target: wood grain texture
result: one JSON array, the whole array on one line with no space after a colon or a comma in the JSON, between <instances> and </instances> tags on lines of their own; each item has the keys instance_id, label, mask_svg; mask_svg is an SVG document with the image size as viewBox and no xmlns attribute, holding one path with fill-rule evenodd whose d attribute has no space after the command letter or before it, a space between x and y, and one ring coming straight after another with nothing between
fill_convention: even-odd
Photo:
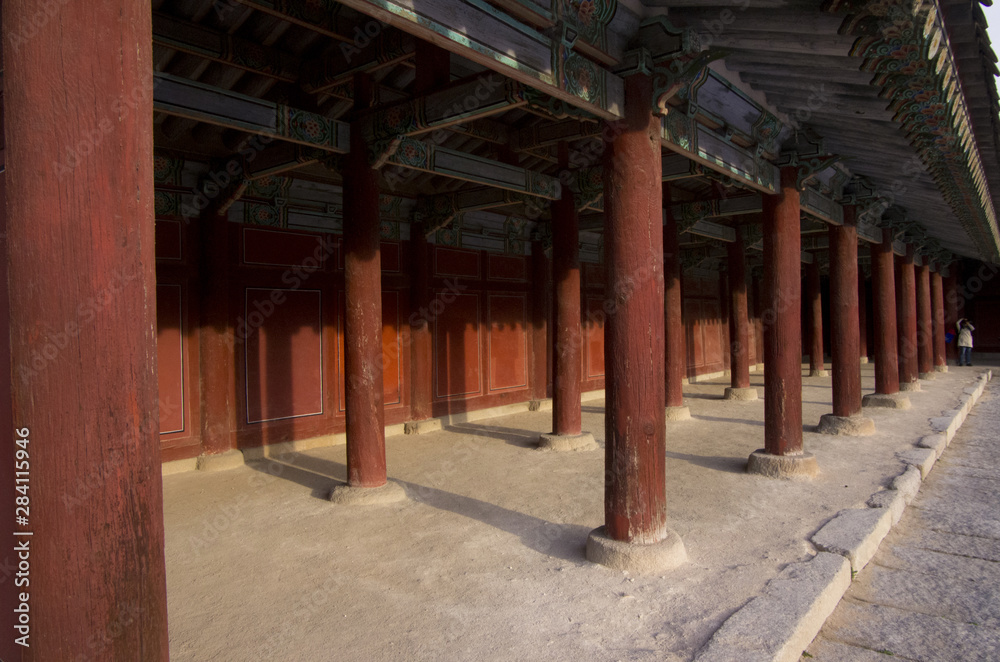
<instances>
[{"instance_id":1,"label":"wood grain texture","mask_svg":"<svg viewBox=\"0 0 1000 662\"><path fill-rule=\"evenodd\" d=\"M561 435L579 435L582 429L581 394L582 341L581 328L581 279L579 255L579 224L575 197L569 186L563 186L561 198L551 204L553 243L554 322L553 349L554 372L553 379L553 433ZM562 164L567 162L566 143L560 143L559 148Z\"/></svg>"},{"instance_id":2,"label":"wood grain texture","mask_svg":"<svg viewBox=\"0 0 1000 662\"><path fill-rule=\"evenodd\" d=\"M862 406L860 358L860 337L857 252L858 241L855 220L855 208L847 205L844 209L844 225L832 226L828 229L830 241L830 300L833 415L845 417L855 415L861 411Z\"/></svg>"},{"instance_id":3,"label":"wood grain texture","mask_svg":"<svg viewBox=\"0 0 1000 662\"><path fill-rule=\"evenodd\" d=\"M3 4L4 25L32 25L33 37L16 43L5 39L6 168L14 422L31 428L31 641L23 659L37 661L78 659L167 661L168 652L162 496L157 407L152 106L151 16L148 5L120 0L97 3L61 3L54 14L42 13L34 0L14 0ZM69 149L77 155L75 164L62 161Z\"/></svg>"},{"instance_id":4,"label":"wood grain texture","mask_svg":"<svg viewBox=\"0 0 1000 662\"><path fill-rule=\"evenodd\" d=\"M872 244L870 248L872 264L874 345L876 393L890 395L899 392L899 381L896 324L896 293L894 277L894 255L892 251L892 237L890 231L882 230L883 240L881 244Z\"/></svg>"},{"instance_id":5,"label":"wood grain texture","mask_svg":"<svg viewBox=\"0 0 1000 662\"><path fill-rule=\"evenodd\" d=\"M765 450L775 456L802 452L801 358L802 354L801 323L801 292L800 263L801 255L799 193L795 188L795 172L793 168L783 168L781 172L781 188L778 195L764 197L764 312L765 412Z\"/></svg>"},{"instance_id":6,"label":"wood grain texture","mask_svg":"<svg viewBox=\"0 0 1000 662\"><path fill-rule=\"evenodd\" d=\"M666 535L665 471L664 280L663 272L661 166L658 136L659 120L650 113L652 90L650 78L638 75L626 79L626 120L610 127L604 158L605 252L608 293L612 306L606 322L606 451L605 522L608 535L615 540L645 544L661 541Z\"/></svg>"},{"instance_id":7,"label":"wood grain texture","mask_svg":"<svg viewBox=\"0 0 1000 662\"><path fill-rule=\"evenodd\" d=\"M810 367L811 371L824 370L823 318L819 264L815 260L806 266L808 294L809 317Z\"/></svg>"},{"instance_id":8,"label":"wood grain texture","mask_svg":"<svg viewBox=\"0 0 1000 662\"><path fill-rule=\"evenodd\" d=\"M913 261L913 248L907 244L905 256L896 257L896 293L898 372L900 385L918 381L918 359L915 267Z\"/></svg>"},{"instance_id":9,"label":"wood grain texture","mask_svg":"<svg viewBox=\"0 0 1000 662\"><path fill-rule=\"evenodd\" d=\"M682 313L681 262L678 232L678 226L674 212L674 206L670 204L670 184L663 183L664 212L663 239L665 330L665 369L666 407L683 406L683 380L686 374L685 328Z\"/></svg>"},{"instance_id":10,"label":"wood grain texture","mask_svg":"<svg viewBox=\"0 0 1000 662\"><path fill-rule=\"evenodd\" d=\"M932 309L933 341L933 366L946 366L946 336L944 298L944 286L943 279L940 273L940 265L937 270L930 274Z\"/></svg>"},{"instance_id":11,"label":"wood grain texture","mask_svg":"<svg viewBox=\"0 0 1000 662\"><path fill-rule=\"evenodd\" d=\"M916 267L916 281L917 325L918 371L922 374L930 373L934 366L933 325L932 302L929 264L924 258L920 267Z\"/></svg>"},{"instance_id":12,"label":"wood grain texture","mask_svg":"<svg viewBox=\"0 0 1000 662\"><path fill-rule=\"evenodd\" d=\"M744 252L744 243L742 233L737 230L735 242L727 245L729 312L731 386L735 388L750 388L749 366L750 362L750 346L746 270Z\"/></svg>"}]
</instances>

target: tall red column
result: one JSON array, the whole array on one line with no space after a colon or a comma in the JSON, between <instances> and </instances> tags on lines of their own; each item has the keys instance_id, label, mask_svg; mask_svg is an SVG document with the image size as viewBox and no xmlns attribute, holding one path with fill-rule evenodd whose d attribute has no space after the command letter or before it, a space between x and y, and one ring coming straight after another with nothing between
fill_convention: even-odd
<instances>
[{"instance_id":1,"label":"tall red column","mask_svg":"<svg viewBox=\"0 0 1000 662\"><path fill-rule=\"evenodd\" d=\"M539 401L548 397L548 388L551 362L550 351L552 344L549 340L549 286L551 270L549 258L545 254L542 242L536 239L532 244L531 267L534 286L532 294L532 331L531 335L532 349L532 399Z\"/></svg>"},{"instance_id":2,"label":"tall red column","mask_svg":"<svg viewBox=\"0 0 1000 662\"><path fill-rule=\"evenodd\" d=\"M901 391L919 390L918 373L917 321L915 273L913 259L913 248L908 244L906 254L896 258L897 320L897 337L899 382Z\"/></svg>"},{"instance_id":3,"label":"tall red column","mask_svg":"<svg viewBox=\"0 0 1000 662\"><path fill-rule=\"evenodd\" d=\"M678 421L690 418L690 410L683 402L683 382L686 367L685 344L682 314L682 289L679 238L676 220L672 215L669 183L662 183L662 189L664 204L663 239L665 332L665 348L666 412L667 420Z\"/></svg>"},{"instance_id":4,"label":"tall red column","mask_svg":"<svg viewBox=\"0 0 1000 662\"><path fill-rule=\"evenodd\" d=\"M933 362L937 372L947 372L945 325L945 319L943 279L941 275L941 265L937 264L936 269L930 276L931 285L933 340Z\"/></svg>"},{"instance_id":5,"label":"tall red column","mask_svg":"<svg viewBox=\"0 0 1000 662\"><path fill-rule=\"evenodd\" d=\"M814 255L814 261L806 266L808 288L810 323L810 376L828 377L824 362L823 331L823 323L820 274L818 262Z\"/></svg>"},{"instance_id":6,"label":"tall red column","mask_svg":"<svg viewBox=\"0 0 1000 662\"><path fill-rule=\"evenodd\" d=\"M892 251L892 235L890 231L883 229L883 242L870 246L872 266L875 379L876 392L863 396L863 406L879 406L893 408L909 408L909 399L899 393L899 383L896 320L896 294L894 274L894 255Z\"/></svg>"},{"instance_id":7,"label":"tall red column","mask_svg":"<svg viewBox=\"0 0 1000 662\"><path fill-rule=\"evenodd\" d=\"M20 587L30 611L30 636L23 654L29 660L168 660L162 488L158 430L155 290L151 22L149 6L138 2L63 3L47 14L35 0L9 0L3 5L5 80L7 220L13 425L25 435L30 475L26 521L17 525L17 542L29 548L30 583ZM24 25L34 33L30 38L16 38ZM4 631L7 641L21 633Z\"/></svg>"},{"instance_id":8,"label":"tall red column","mask_svg":"<svg viewBox=\"0 0 1000 662\"><path fill-rule=\"evenodd\" d=\"M830 251L830 298L833 414L822 416L819 426L820 433L856 435L865 435L874 433L874 423L870 418L859 416L862 409L861 378L859 356L860 334L859 315L856 209L852 206L845 206L843 225L829 227Z\"/></svg>"},{"instance_id":9,"label":"tall red column","mask_svg":"<svg viewBox=\"0 0 1000 662\"><path fill-rule=\"evenodd\" d=\"M378 495L387 495L385 500L396 500L404 495L400 485L387 482L384 427L383 384L379 193L377 173L369 164L364 136L360 122L354 121L351 126L350 151L346 158L343 174L344 206L344 280L346 312L344 321L347 485L334 488L330 500L340 503L351 503L371 499L366 488L382 488ZM370 97L371 79L366 75L356 75L354 82L356 119Z\"/></svg>"},{"instance_id":10,"label":"tall red column","mask_svg":"<svg viewBox=\"0 0 1000 662\"><path fill-rule=\"evenodd\" d=\"M960 309L964 303L957 287L960 264L956 261L947 266L948 274L944 279L945 315L945 331L957 334L957 323ZM957 362L958 354L957 341L954 337L952 342L946 344L946 358Z\"/></svg>"},{"instance_id":11,"label":"tall red column","mask_svg":"<svg viewBox=\"0 0 1000 662\"><path fill-rule=\"evenodd\" d=\"M934 379L934 372L933 323L931 290L929 265L926 258L922 258L920 266L916 268L917 329L918 369L920 379Z\"/></svg>"},{"instance_id":12,"label":"tall red column","mask_svg":"<svg viewBox=\"0 0 1000 662\"><path fill-rule=\"evenodd\" d=\"M729 295L729 314L731 370L731 386L726 389L724 397L728 399L745 401L756 400L758 396L756 388L750 387L749 358L749 326L745 252L745 245L742 232L738 229L736 233L736 241L727 244L727 256Z\"/></svg>"},{"instance_id":13,"label":"tall red column","mask_svg":"<svg viewBox=\"0 0 1000 662\"><path fill-rule=\"evenodd\" d=\"M618 568L666 568L684 561L683 543L666 525L665 459L664 278L663 272L660 122L652 112L652 85L650 77L638 73L625 79L625 119L608 127L604 163L605 252L608 294L614 305L605 321L606 413L605 526L592 532L586 545L589 560Z\"/></svg>"},{"instance_id":14,"label":"tall red column","mask_svg":"<svg viewBox=\"0 0 1000 662\"><path fill-rule=\"evenodd\" d=\"M432 377L433 373L432 358L432 336L430 315L431 299L430 268L430 247L427 241L423 224L415 221L410 228L410 303L412 312L410 318L410 353L411 367L410 372L411 390L410 405L412 422L409 427L413 431L419 431L420 421L429 419L432 415Z\"/></svg>"},{"instance_id":15,"label":"tall red column","mask_svg":"<svg viewBox=\"0 0 1000 662\"><path fill-rule=\"evenodd\" d=\"M229 304L231 296L229 274L231 261L230 250L230 224L226 216L213 213L204 213L199 219L199 357L202 456L199 460L200 467L206 469L231 466L228 461L219 458L229 453L233 464L240 460L238 452L233 452L236 447L236 398L235 357L242 354L247 338L236 334L231 323Z\"/></svg>"},{"instance_id":16,"label":"tall red column","mask_svg":"<svg viewBox=\"0 0 1000 662\"><path fill-rule=\"evenodd\" d=\"M858 307L859 329L859 347L860 363L865 364L869 361L868 342L867 297L866 278L863 271L859 268L858 273Z\"/></svg>"},{"instance_id":17,"label":"tall red column","mask_svg":"<svg viewBox=\"0 0 1000 662\"><path fill-rule=\"evenodd\" d=\"M582 345L581 322L581 285L579 255L579 226L575 197L569 186L563 186L560 199L552 203L554 315L553 433L541 435L539 446L546 448L568 450L598 447L592 435L582 433L581 394L581 357ZM568 146L564 141L558 145L559 161L562 168L568 168Z\"/></svg>"},{"instance_id":18,"label":"tall red column","mask_svg":"<svg viewBox=\"0 0 1000 662\"><path fill-rule=\"evenodd\" d=\"M800 265L801 259L800 220L800 195L797 187L797 169L785 166L781 171L781 186L778 194L763 197L764 239L764 293L765 435L765 448L754 452L750 457L748 471L776 477L795 475L812 476L819 472L813 454L804 453L802 444L801 297Z\"/></svg>"}]
</instances>

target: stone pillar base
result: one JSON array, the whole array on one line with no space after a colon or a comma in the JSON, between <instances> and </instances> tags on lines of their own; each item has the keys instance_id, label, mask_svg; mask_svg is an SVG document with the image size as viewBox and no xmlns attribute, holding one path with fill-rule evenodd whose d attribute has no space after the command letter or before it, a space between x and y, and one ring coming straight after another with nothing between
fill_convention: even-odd
<instances>
[{"instance_id":1,"label":"stone pillar base","mask_svg":"<svg viewBox=\"0 0 1000 662\"><path fill-rule=\"evenodd\" d=\"M863 407L880 407L894 409L910 409L911 403L908 397L902 393L888 394L872 393L864 396L862 402Z\"/></svg>"},{"instance_id":2,"label":"stone pillar base","mask_svg":"<svg viewBox=\"0 0 1000 662\"><path fill-rule=\"evenodd\" d=\"M948 371L948 366L946 365L937 365L939 366L935 366L935 371L938 372L943 373L947 373Z\"/></svg>"},{"instance_id":3,"label":"stone pillar base","mask_svg":"<svg viewBox=\"0 0 1000 662\"><path fill-rule=\"evenodd\" d=\"M404 434L408 435L417 434L422 434L434 431L438 431L442 429L441 419L431 419L408 421L404 423Z\"/></svg>"},{"instance_id":4,"label":"stone pillar base","mask_svg":"<svg viewBox=\"0 0 1000 662\"><path fill-rule=\"evenodd\" d=\"M757 389L754 387L738 388L740 387L726 387L724 394L724 400L742 401L746 402L751 401L756 401L759 397Z\"/></svg>"},{"instance_id":5,"label":"stone pillar base","mask_svg":"<svg viewBox=\"0 0 1000 662\"><path fill-rule=\"evenodd\" d=\"M932 380L937 378L935 372L923 372L919 373L919 380Z\"/></svg>"},{"instance_id":6,"label":"stone pillar base","mask_svg":"<svg viewBox=\"0 0 1000 662\"><path fill-rule=\"evenodd\" d=\"M583 432L577 435L541 434L538 443L538 448L543 450L562 451L582 451L597 450L599 446L590 432Z\"/></svg>"},{"instance_id":7,"label":"stone pillar base","mask_svg":"<svg viewBox=\"0 0 1000 662\"><path fill-rule=\"evenodd\" d=\"M860 357L860 363L863 364L868 364L869 362L869 358L866 356L862 356L864 357Z\"/></svg>"},{"instance_id":8,"label":"stone pillar base","mask_svg":"<svg viewBox=\"0 0 1000 662\"><path fill-rule=\"evenodd\" d=\"M809 376L812 377L829 377L829 372L824 369L811 369Z\"/></svg>"},{"instance_id":9,"label":"stone pillar base","mask_svg":"<svg viewBox=\"0 0 1000 662\"><path fill-rule=\"evenodd\" d=\"M331 491L329 498L331 502L340 505L357 506L380 505L404 501L407 497L405 490L399 483L388 481L384 486L370 488L341 485L335 486Z\"/></svg>"},{"instance_id":10,"label":"stone pillar base","mask_svg":"<svg viewBox=\"0 0 1000 662\"><path fill-rule=\"evenodd\" d=\"M593 530L589 535L586 546L586 558L590 561L617 570L622 570L634 573L654 573L676 568L687 560L686 550L680 537L672 530L668 529L666 539L652 544L640 544L617 541L607 536L605 526Z\"/></svg>"},{"instance_id":11,"label":"stone pillar base","mask_svg":"<svg viewBox=\"0 0 1000 662\"><path fill-rule=\"evenodd\" d=\"M666 419L668 422L673 421L680 421L689 420L691 417L689 407L685 406L676 406L670 407L669 405L666 409Z\"/></svg>"},{"instance_id":12,"label":"stone pillar base","mask_svg":"<svg viewBox=\"0 0 1000 662\"><path fill-rule=\"evenodd\" d=\"M809 480L819 475L819 467L814 455L806 452L792 455L773 455L762 448L750 454L746 472L767 477L794 480Z\"/></svg>"},{"instance_id":13,"label":"stone pillar base","mask_svg":"<svg viewBox=\"0 0 1000 662\"><path fill-rule=\"evenodd\" d=\"M826 414L821 417L817 432L824 434L852 436L868 436L875 433L875 425L872 419L858 414L847 417L837 416L833 414Z\"/></svg>"},{"instance_id":14,"label":"stone pillar base","mask_svg":"<svg viewBox=\"0 0 1000 662\"><path fill-rule=\"evenodd\" d=\"M224 453L218 454L204 454L197 457L196 469L200 471L215 472L228 470L246 465L243 453L238 450L231 450Z\"/></svg>"},{"instance_id":15,"label":"stone pillar base","mask_svg":"<svg viewBox=\"0 0 1000 662\"><path fill-rule=\"evenodd\" d=\"M900 392L916 392L922 390L920 385L918 381L902 383L901 382L899 388Z\"/></svg>"}]
</instances>

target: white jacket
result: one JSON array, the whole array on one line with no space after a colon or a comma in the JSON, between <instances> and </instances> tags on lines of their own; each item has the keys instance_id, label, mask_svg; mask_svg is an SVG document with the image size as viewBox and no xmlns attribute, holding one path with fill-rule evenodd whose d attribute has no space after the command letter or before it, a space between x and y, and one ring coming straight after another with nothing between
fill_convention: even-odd
<instances>
[{"instance_id":1,"label":"white jacket","mask_svg":"<svg viewBox=\"0 0 1000 662\"><path fill-rule=\"evenodd\" d=\"M972 324L967 321L961 328L958 335L958 347L966 347L973 348L973 339L972 332L976 329Z\"/></svg>"}]
</instances>

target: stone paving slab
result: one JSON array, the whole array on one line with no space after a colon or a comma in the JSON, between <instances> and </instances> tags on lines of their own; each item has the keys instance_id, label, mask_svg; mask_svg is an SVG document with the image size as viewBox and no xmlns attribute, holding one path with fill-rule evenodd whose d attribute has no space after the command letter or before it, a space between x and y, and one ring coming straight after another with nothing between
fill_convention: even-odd
<instances>
[{"instance_id":1,"label":"stone paving slab","mask_svg":"<svg viewBox=\"0 0 1000 662\"><path fill-rule=\"evenodd\" d=\"M893 656L928 662L986 662L1000 659L1000 630L875 604L844 601L824 628L824 638L855 646L871 648L878 645Z\"/></svg>"},{"instance_id":2,"label":"stone paving slab","mask_svg":"<svg viewBox=\"0 0 1000 662\"><path fill-rule=\"evenodd\" d=\"M827 640L818 640L816 645L810 648L809 656L802 659L805 661L812 660L812 662L886 662L898 660L908 660L913 659L894 655L890 656L885 653L865 648Z\"/></svg>"},{"instance_id":3,"label":"stone paving slab","mask_svg":"<svg viewBox=\"0 0 1000 662\"><path fill-rule=\"evenodd\" d=\"M968 558L985 560L995 562L1000 562L1000 547L994 539L966 536L949 532L924 529L908 531L907 543L915 547Z\"/></svg>"},{"instance_id":4,"label":"stone paving slab","mask_svg":"<svg viewBox=\"0 0 1000 662\"><path fill-rule=\"evenodd\" d=\"M900 543L890 538L886 540L886 548L879 558L879 565L887 568L947 577L960 582L969 581L980 581L995 586L1000 586L1000 564L995 560L988 560L964 556L911 546L911 537L904 537Z\"/></svg>"}]
</instances>

